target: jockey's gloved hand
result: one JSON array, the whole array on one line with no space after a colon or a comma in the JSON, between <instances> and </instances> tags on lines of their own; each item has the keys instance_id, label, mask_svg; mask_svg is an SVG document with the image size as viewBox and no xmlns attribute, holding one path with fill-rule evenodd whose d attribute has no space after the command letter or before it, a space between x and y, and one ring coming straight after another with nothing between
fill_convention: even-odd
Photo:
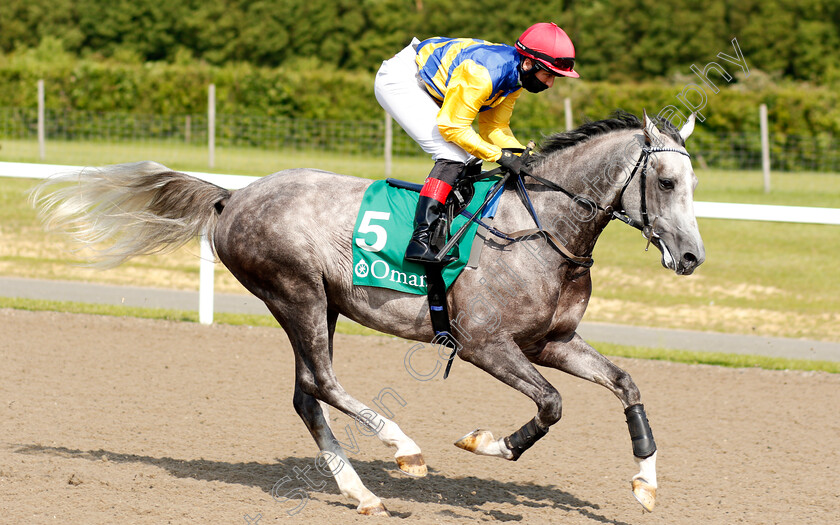
<instances>
[{"instance_id":1,"label":"jockey's gloved hand","mask_svg":"<svg viewBox=\"0 0 840 525\"><path fill-rule=\"evenodd\" d=\"M522 165L521 158L510 151L504 149L500 158L495 162L514 175L519 175L521 171Z\"/></svg>"}]
</instances>

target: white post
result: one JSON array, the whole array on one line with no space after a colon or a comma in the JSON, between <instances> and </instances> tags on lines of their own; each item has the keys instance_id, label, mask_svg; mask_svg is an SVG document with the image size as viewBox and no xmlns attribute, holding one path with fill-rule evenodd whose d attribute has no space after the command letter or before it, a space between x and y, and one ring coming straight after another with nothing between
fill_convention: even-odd
<instances>
[{"instance_id":1,"label":"white post","mask_svg":"<svg viewBox=\"0 0 840 525\"><path fill-rule=\"evenodd\" d=\"M213 323L214 307L214 259L211 248L209 239L206 233L201 236L200 245L199 312L199 323L208 325Z\"/></svg>"},{"instance_id":2,"label":"white post","mask_svg":"<svg viewBox=\"0 0 840 525\"><path fill-rule=\"evenodd\" d=\"M208 141L209 155L208 162L210 168L214 168L215 160L215 119L216 115L215 110L215 85L210 83L208 94Z\"/></svg>"},{"instance_id":3,"label":"white post","mask_svg":"<svg viewBox=\"0 0 840 525\"><path fill-rule=\"evenodd\" d=\"M386 111L385 116L385 129L384 146L385 168L385 176L390 178L392 170L392 149L393 133L392 118Z\"/></svg>"},{"instance_id":4,"label":"white post","mask_svg":"<svg viewBox=\"0 0 840 525\"><path fill-rule=\"evenodd\" d=\"M573 122L571 100L569 97L566 97L564 101L565 115L566 131L569 131L573 129Z\"/></svg>"},{"instance_id":5,"label":"white post","mask_svg":"<svg viewBox=\"0 0 840 525\"><path fill-rule=\"evenodd\" d=\"M39 157L41 161L45 160L45 103L44 82L42 79L37 81L37 94L38 112L37 119L38 117L37 129L39 148Z\"/></svg>"},{"instance_id":6,"label":"white post","mask_svg":"<svg viewBox=\"0 0 840 525\"><path fill-rule=\"evenodd\" d=\"M766 104L760 104L760 123L761 133L762 155L762 165L764 181L764 189L765 193L770 193L770 164L769 145L768 122L767 108Z\"/></svg>"}]
</instances>

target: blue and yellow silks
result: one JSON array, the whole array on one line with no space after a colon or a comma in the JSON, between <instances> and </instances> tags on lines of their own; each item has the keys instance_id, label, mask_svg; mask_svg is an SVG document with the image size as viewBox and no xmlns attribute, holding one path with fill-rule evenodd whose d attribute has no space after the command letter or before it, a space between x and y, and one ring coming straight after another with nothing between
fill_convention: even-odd
<instances>
[{"instance_id":1,"label":"blue and yellow silks","mask_svg":"<svg viewBox=\"0 0 840 525\"><path fill-rule=\"evenodd\" d=\"M419 69L419 73L429 93L442 104L437 119L441 135L449 142L456 144L472 155L487 161L496 161L501 155L502 148L524 148L511 132L509 124L515 102L521 93L518 69L520 55L513 46L472 39L455 39L436 37L421 42L417 48L416 62ZM478 115L479 134L472 129L472 123Z\"/></svg>"}]
</instances>

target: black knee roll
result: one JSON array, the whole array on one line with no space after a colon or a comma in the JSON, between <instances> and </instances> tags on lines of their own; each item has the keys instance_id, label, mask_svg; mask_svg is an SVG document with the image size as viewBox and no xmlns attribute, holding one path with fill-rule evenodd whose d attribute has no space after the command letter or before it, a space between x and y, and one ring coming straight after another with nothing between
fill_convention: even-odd
<instances>
[{"instance_id":1,"label":"black knee roll","mask_svg":"<svg viewBox=\"0 0 840 525\"><path fill-rule=\"evenodd\" d=\"M638 404L628 407L625 411L626 419L632 442L634 456L640 458L646 458L652 455L656 451L656 447L652 433L642 404Z\"/></svg>"},{"instance_id":2,"label":"black knee roll","mask_svg":"<svg viewBox=\"0 0 840 525\"><path fill-rule=\"evenodd\" d=\"M454 186L456 179L465 167L464 163L456 161L444 159L437 159L428 177L440 180L451 186Z\"/></svg>"},{"instance_id":3,"label":"black knee roll","mask_svg":"<svg viewBox=\"0 0 840 525\"><path fill-rule=\"evenodd\" d=\"M534 443L547 434L548 430L540 427L537 423L535 417L518 430L509 436L505 438L504 442L508 449L512 452L513 456L512 460L516 461L524 451L531 447Z\"/></svg>"}]
</instances>

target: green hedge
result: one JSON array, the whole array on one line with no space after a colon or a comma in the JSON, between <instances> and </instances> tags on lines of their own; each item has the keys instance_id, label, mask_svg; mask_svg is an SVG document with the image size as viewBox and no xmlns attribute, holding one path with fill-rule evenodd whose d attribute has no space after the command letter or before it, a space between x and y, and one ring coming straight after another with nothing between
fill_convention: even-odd
<instances>
[{"instance_id":1,"label":"green hedge","mask_svg":"<svg viewBox=\"0 0 840 525\"><path fill-rule=\"evenodd\" d=\"M337 120L378 120L381 111L373 95L373 74L368 72L335 70L324 66L315 59L299 60L292 65L276 68L260 68L245 64L214 67L203 64L171 64L163 63L125 64L75 59L66 54L58 60L36 60L30 56L0 57L0 107L31 108L36 107L36 82L41 78L45 79L47 108L57 110L116 111L152 115L199 114L206 112L208 83L216 83L218 114ZM813 137L829 135L840 136L840 92L826 87L773 83L761 71L753 70L747 79L727 84L721 81L718 95L707 92L706 119L699 128L709 133L757 131L759 126L758 107L762 102L768 105L772 133ZM619 107L639 115L644 108L652 115L668 105L674 105L687 113L676 97L697 77L686 77L680 81L670 83L622 84L560 79L557 86L542 96L525 95L520 99L513 123L518 128L557 129L565 123L563 97L572 97L576 124L585 118L600 119Z\"/></svg>"}]
</instances>

